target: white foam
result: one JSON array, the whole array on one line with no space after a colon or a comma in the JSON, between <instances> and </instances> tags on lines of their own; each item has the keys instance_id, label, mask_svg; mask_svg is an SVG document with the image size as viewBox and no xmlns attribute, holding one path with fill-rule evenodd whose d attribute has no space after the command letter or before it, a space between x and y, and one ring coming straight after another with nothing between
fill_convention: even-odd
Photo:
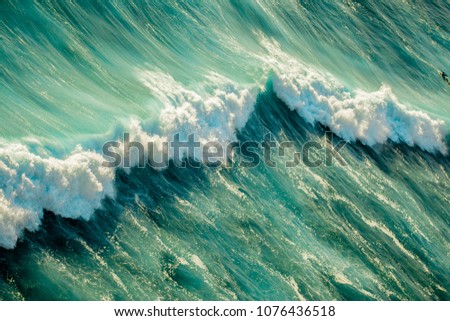
<instances>
[{"instance_id":1,"label":"white foam","mask_svg":"<svg viewBox=\"0 0 450 321\"><path fill-rule=\"evenodd\" d=\"M89 219L95 209L100 208L102 199L106 196L114 196L113 180L114 176L114 170L101 166L104 157L95 152L85 151L80 148L75 149L73 153L63 160L50 157L42 157L32 153L23 145L15 144L0 148L0 246L10 249L14 247L17 240L22 234L24 230L34 231L40 226L44 208L64 217L76 219L78 218Z\"/></svg>"},{"instance_id":2,"label":"white foam","mask_svg":"<svg viewBox=\"0 0 450 321\"><path fill-rule=\"evenodd\" d=\"M139 122L135 123L131 131L133 137L140 141L148 142L153 140L158 146L163 141L173 141L174 134L180 134L180 140L185 141L190 134L194 134L196 140L202 144L209 142L218 142L224 146L227 142L236 140L236 132L244 127L254 109L256 93L256 87L252 89L241 87L220 75L214 74L207 76L208 82L208 88L204 87L189 89L178 82L171 76L157 71L145 71L140 73L140 78L143 83L164 105L159 120L161 135L156 137L143 135ZM196 149L193 157L201 161L201 149ZM173 155L169 152L169 158L173 158ZM161 153L161 147L156 153ZM157 155L157 160L162 157Z\"/></svg>"},{"instance_id":3,"label":"white foam","mask_svg":"<svg viewBox=\"0 0 450 321\"><path fill-rule=\"evenodd\" d=\"M377 144L382 144L390 140L397 143L403 142L410 146L416 145L427 152L440 152L445 155L448 151L444 139L446 134L445 121L433 119L424 112L413 110L404 104L400 103L389 87L384 85L376 92L367 92L360 90L350 91L330 76L313 69L297 61L282 51L277 44L263 39L264 45L271 56L268 58L260 57L272 71L272 77L273 88L277 96L286 103L289 108L296 111L307 121L313 124L317 122L328 127L335 133L344 139L351 142L358 141L370 146Z\"/></svg>"},{"instance_id":4,"label":"white foam","mask_svg":"<svg viewBox=\"0 0 450 321\"><path fill-rule=\"evenodd\" d=\"M139 74L144 85L165 105L160 115L160 121L162 132L169 137L177 132L183 135L194 134L201 140L225 142L236 139L236 131L244 127L254 108L255 96L249 88L241 88L231 81L217 74L207 76L209 88L188 89L178 82L172 76L156 71L146 71Z\"/></svg>"}]
</instances>

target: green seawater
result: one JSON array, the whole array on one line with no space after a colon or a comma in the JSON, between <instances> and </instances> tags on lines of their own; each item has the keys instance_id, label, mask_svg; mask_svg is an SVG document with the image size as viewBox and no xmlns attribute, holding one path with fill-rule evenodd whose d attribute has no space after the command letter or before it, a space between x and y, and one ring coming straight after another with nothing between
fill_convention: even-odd
<instances>
[{"instance_id":1,"label":"green seawater","mask_svg":"<svg viewBox=\"0 0 450 321\"><path fill-rule=\"evenodd\" d=\"M450 73L450 6L447 0L423 1L117 1L47 1L2 1L0 5L1 26L0 147L0 233L0 296L0 300L449 300L450 156L432 146L449 146L449 88L437 73L443 69ZM291 168L281 165L286 158L274 156L277 166L238 167L243 156L238 154L232 167L177 168L173 163L166 170L147 168L114 169L113 194L94 189L83 168L59 164L70 156L77 144L100 155L103 142L118 138L131 127L129 119L139 119L143 130L150 134L167 135L164 114L168 104L178 110L217 101L217 89L233 94L246 87L255 98L248 119L229 136L220 114L230 113L227 104L215 118L199 107L194 119L176 118L175 128L225 135L224 140L261 142L269 132L276 142L293 141L295 146L286 157L299 152L308 141L316 141L330 151L340 139L318 115L314 122L309 121L282 97L283 92L277 79L304 66L342 85L334 87L318 76L299 76L300 100L313 104L316 92L335 97L364 90L371 98L384 84L397 98L379 103L387 108L387 123L405 138L372 144L354 138L339 152L346 165L308 167L303 163ZM442 141L434 145L438 130L422 116L398 113L398 104L442 122L439 128L445 131ZM409 130L416 122L423 133ZM18 144L31 153L11 149ZM149 81L145 75L165 75ZM29 218L33 223L22 223L21 217Z\"/></svg>"}]
</instances>

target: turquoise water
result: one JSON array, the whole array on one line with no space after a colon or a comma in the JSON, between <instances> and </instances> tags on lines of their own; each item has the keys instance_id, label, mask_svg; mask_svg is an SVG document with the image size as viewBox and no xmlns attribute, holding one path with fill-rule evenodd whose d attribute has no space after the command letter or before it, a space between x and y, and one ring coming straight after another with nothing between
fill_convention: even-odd
<instances>
[{"instance_id":1,"label":"turquoise water","mask_svg":"<svg viewBox=\"0 0 450 321\"><path fill-rule=\"evenodd\" d=\"M0 216L0 300L432 300L448 300L450 284L448 269L450 188L449 127L449 87L437 73L450 70L450 7L447 1L280 1L114 1L110 2L5 1L0 5L1 31ZM297 153L307 141L323 142L329 148L339 137L349 142L340 152L347 165L308 167L302 164L293 168L260 166L253 168L232 167L170 168L159 170L149 168L103 168L102 144L109 140L119 140L124 131L140 142L169 139L177 131L183 135L194 133L203 141L261 141L267 132L278 142L294 141Z\"/></svg>"}]
</instances>

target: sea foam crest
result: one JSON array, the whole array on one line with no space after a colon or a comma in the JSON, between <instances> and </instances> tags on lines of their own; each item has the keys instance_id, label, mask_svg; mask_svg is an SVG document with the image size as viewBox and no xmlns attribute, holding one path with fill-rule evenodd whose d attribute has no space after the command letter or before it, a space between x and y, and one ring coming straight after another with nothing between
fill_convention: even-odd
<instances>
[{"instance_id":1,"label":"sea foam crest","mask_svg":"<svg viewBox=\"0 0 450 321\"><path fill-rule=\"evenodd\" d=\"M165 105L160 115L160 124L162 132L168 136L178 133L185 135L195 133L199 140L212 141L219 141L236 140L236 131L243 128L254 109L255 95L251 89L240 87L231 81L217 74L206 75L209 89L204 87L197 90L188 89L175 80L172 76L158 71L144 71L140 76L143 84Z\"/></svg>"},{"instance_id":2,"label":"sea foam crest","mask_svg":"<svg viewBox=\"0 0 450 321\"><path fill-rule=\"evenodd\" d=\"M271 76L274 92L292 110L297 111L300 116L310 123L319 123L328 127L335 133L344 139L351 142L358 141L370 146L384 143L388 140L398 143L403 142L410 146L417 146L424 150L432 153L439 152L446 155L448 151L445 142L446 129L444 120L434 119L424 112L413 110L400 102L388 86L382 85L378 91L372 92L367 92L360 90L350 91L331 77L299 62L280 50L276 44L266 40L262 42L270 54L270 58L260 57L272 71Z\"/></svg>"},{"instance_id":3,"label":"sea foam crest","mask_svg":"<svg viewBox=\"0 0 450 321\"><path fill-rule=\"evenodd\" d=\"M139 73L142 83L149 89L150 93L157 97L163 104L159 119L159 135L154 135L143 130L139 120L133 119L129 128L130 134L130 140L137 141L146 144L151 141L155 143L154 157L159 161L162 157L161 142L171 142L176 134L180 134L180 140L186 140L188 135L194 134L196 140L202 144L209 142L218 142L222 144L236 140L236 132L244 127L254 109L256 88L251 89L239 86L228 79L216 74L206 76L208 86L201 86L195 90L187 88L177 81L170 75L157 71L144 71ZM130 162L132 166L138 164L137 154L130 154ZM196 148L194 158L201 161L201 150ZM168 157L173 158L173 152L170 148Z\"/></svg>"},{"instance_id":4,"label":"sea foam crest","mask_svg":"<svg viewBox=\"0 0 450 321\"><path fill-rule=\"evenodd\" d=\"M50 157L45 158L32 153L23 145L15 144L0 148L0 246L9 249L13 248L24 230L34 231L39 227L43 214L43 209L47 209L60 216L76 219L80 218L88 220L95 209L101 207L101 200L106 196L114 196L113 180L114 176L113 170L102 166L103 156L94 152L84 151L80 148L76 148L73 153L63 160Z\"/></svg>"}]
</instances>

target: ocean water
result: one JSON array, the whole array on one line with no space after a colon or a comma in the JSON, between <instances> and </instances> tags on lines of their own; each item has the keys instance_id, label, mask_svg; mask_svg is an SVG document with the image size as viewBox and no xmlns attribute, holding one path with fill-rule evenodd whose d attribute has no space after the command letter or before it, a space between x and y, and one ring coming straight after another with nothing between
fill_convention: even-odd
<instances>
[{"instance_id":1,"label":"ocean water","mask_svg":"<svg viewBox=\"0 0 450 321\"><path fill-rule=\"evenodd\" d=\"M447 0L423 1L131 1L8 1L1 1L0 172L0 300L449 300L450 147L450 88L437 73L443 70L450 74L450 5ZM107 141L120 141L126 131L135 142L166 141L178 133L185 137L193 132L200 141L230 142L263 141L268 133L276 142L293 141L289 157L313 140L330 152L341 139L348 143L338 152L343 161L332 165L283 167L284 156L275 157L276 167L261 164L250 169L237 165L245 155L235 154L233 166L178 168L173 160L166 169L105 167L102 146Z\"/></svg>"}]
</instances>

